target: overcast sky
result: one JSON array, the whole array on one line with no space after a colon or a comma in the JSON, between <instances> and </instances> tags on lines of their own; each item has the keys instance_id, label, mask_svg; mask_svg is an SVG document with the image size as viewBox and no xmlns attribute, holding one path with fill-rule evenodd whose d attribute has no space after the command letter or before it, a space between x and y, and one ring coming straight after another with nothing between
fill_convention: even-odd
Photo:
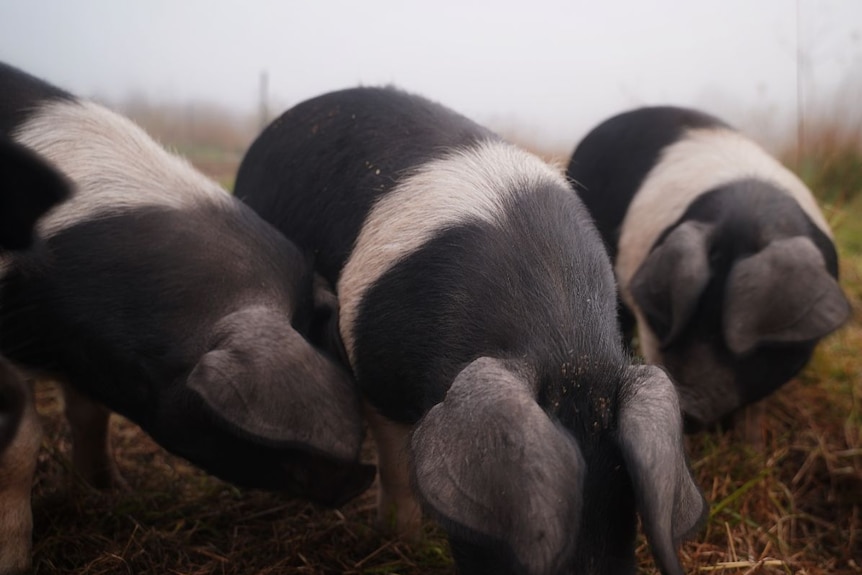
<instances>
[{"instance_id":1,"label":"overcast sky","mask_svg":"<svg viewBox=\"0 0 862 575\"><path fill-rule=\"evenodd\" d=\"M496 129L513 130L551 145L569 146L589 127L611 114L642 104L670 103L699 106L737 123L786 123L795 115L797 71L797 8L803 52L803 84L807 99L826 107L837 90L856 102L862 102L862 0L595 0L449 1L414 2L406 0L329 1L197 0L1 0L0 5L0 58L76 93L118 101L134 93L158 100L201 100L249 111L257 106L261 70L269 73L269 92L276 111L323 92L361 84L392 83L430 97Z\"/></svg>"}]
</instances>

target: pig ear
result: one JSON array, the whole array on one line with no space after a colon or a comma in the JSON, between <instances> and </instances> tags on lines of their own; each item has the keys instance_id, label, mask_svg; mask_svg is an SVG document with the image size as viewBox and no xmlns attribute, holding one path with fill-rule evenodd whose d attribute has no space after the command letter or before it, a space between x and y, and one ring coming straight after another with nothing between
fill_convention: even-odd
<instances>
[{"instance_id":1,"label":"pig ear","mask_svg":"<svg viewBox=\"0 0 862 575\"><path fill-rule=\"evenodd\" d=\"M687 222L680 225L667 236L661 244L654 248L632 278L630 289L635 302L644 313L653 329L660 338L662 345L668 345L681 333L691 319L700 298L710 279L710 271L708 259L708 242L711 226L698 222Z\"/></svg>"},{"instance_id":2,"label":"pig ear","mask_svg":"<svg viewBox=\"0 0 862 575\"><path fill-rule=\"evenodd\" d=\"M484 542L495 549L501 544L511 552L527 574L557 573L571 553L579 524L585 464L576 442L563 430L553 423L534 400L527 377L499 360L480 357L459 374L443 401L431 409L418 425L411 439L413 481L430 515L443 525L452 537L463 541Z\"/></svg>"},{"instance_id":3,"label":"pig ear","mask_svg":"<svg viewBox=\"0 0 862 575\"><path fill-rule=\"evenodd\" d=\"M0 219L0 247L8 249L20 249L28 247L32 241L32 230L38 218L69 195L71 186L60 173L31 151L7 139L0 138Z\"/></svg>"},{"instance_id":4,"label":"pig ear","mask_svg":"<svg viewBox=\"0 0 862 575\"><path fill-rule=\"evenodd\" d=\"M682 438L682 420L677 394L669 377L656 366L637 366L632 368L631 386L621 404L619 418L619 444L634 486L639 513L654 556L662 572L668 574L683 574L675 549L680 541L693 533L706 516L707 504L692 476L686 460Z\"/></svg>"},{"instance_id":5,"label":"pig ear","mask_svg":"<svg viewBox=\"0 0 862 575\"><path fill-rule=\"evenodd\" d=\"M814 341L834 331L850 317L850 306L838 283L827 271L823 256L810 239L803 236L774 241L758 253L736 263L728 276L724 312L724 334L729 349L737 355L744 355L763 343L784 343Z\"/></svg>"},{"instance_id":6,"label":"pig ear","mask_svg":"<svg viewBox=\"0 0 862 575\"><path fill-rule=\"evenodd\" d=\"M288 325L286 319L274 325L271 317L278 312L267 312L266 318L253 310L233 314L223 321L220 327L224 334L219 338L217 346L202 357L187 379L187 386L201 396L211 411L224 422L239 432L273 446L298 444L340 459L356 459L362 439L362 422L356 393L350 376L312 346Z\"/></svg>"}]
</instances>

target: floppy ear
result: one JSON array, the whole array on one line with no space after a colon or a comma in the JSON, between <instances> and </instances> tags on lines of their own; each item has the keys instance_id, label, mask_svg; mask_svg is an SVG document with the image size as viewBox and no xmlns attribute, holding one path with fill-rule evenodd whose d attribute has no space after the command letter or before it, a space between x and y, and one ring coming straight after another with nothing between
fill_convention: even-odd
<instances>
[{"instance_id":1,"label":"floppy ear","mask_svg":"<svg viewBox=\"0 0 862 575\"><path fill-rule=\"evenodd\" d=\"M710 271L708 257L708 242L711 226L698 222L685 222L672 231L661 243L652 250L632 278L630 288L634 301L644 313L663 346L672 343L690 321L700 298L710 279Z\"/></svg>"},{"instance_id":2,"label":"floppy ear","mask_svg":"<svg viewBox=\"0 0 862 575\"><path fill-rule=\"evenodd\" d=\"M363 434L363 427L357 394L350 376L312 346L290 326L288 319L279 311L261 307L251 307L228 315L217 324L212 335L215 347L203 355L187 379L187 387L198 394L218 425L224 430L254 444L283 450L285 477L290 477L303 496L324 505L339 506L365 490L374 479L375 467L358 462Z\"/></svg>"},{"instance_id":3,"label":"floppy ear","mask_svg":"<svg viewBox=\"0 0 862 575\"><path fill-rule=\"evenodd\" d=\"M302 336L292 329L286 317L279 317L279 312L260 307L235 312L218 322L214 339L218 344L201 358L187 380L188 387L197 392L216 415L239 430L272 445L300 443L340 458L354 458L358 452L362 437L362 426L357 395L350 376L308 343Z\"/></svg>"},{"instance_id":4,"label":"floppy ear","mask_svg":"<svg viewBox=\"0 0 862 575\"><path fill-rule=\"evenodd\" d=\"M706 516L707 504L692 476L685 457L682 435L682 420L677 394L669 377L657 366L636 366L631 368L630 386L621 404L619 418L619 444L634 486L639 513L654 556L662 573L674 575L683 573L676 552L679 542L694 532Z\"/></svg>"},{"instance_id":5,"label":"floppy ear","mask_svg":"<svg viewBox=\"0 0 862 575\"><path fill-rule=\"evenodd\" d=\"M0 136L0 247L7 249L22 249L28 247L32 242L33 229L38 218L69 195L70 185L61 174L33 152Z\"/></svg>"},{"instance_id":6,"label":"floppy ear","mask_svg":"<svg viewBox=\"0 0 862 575\"><path fill-rule=\"evenodd\" d=\"M585 464L577 444L569 434L554 424L534 400L527 375L498 359L478 358L459 374L442 402L431 409L418 425L411 439L412 470L414 484L429 513L442 524L454 539L486 548L505 548L528 574L556 573L572 553L580 518Z\"/></svg>"},{"instance_id":7,"label":"floppy ear","mask_svg":"<svg viewBox=\"0 0 862 575\"><path fill-rule=\"evenodd\" d=\"M839 328L850 316L850 306L838 283L827 271L823 256L810 239L802 236L772 242L760 252L736 263L728 276L723 317L725 339L730 350L737 355L745 354L762 344L814 341Z\"/></svg>"}]
</instances>

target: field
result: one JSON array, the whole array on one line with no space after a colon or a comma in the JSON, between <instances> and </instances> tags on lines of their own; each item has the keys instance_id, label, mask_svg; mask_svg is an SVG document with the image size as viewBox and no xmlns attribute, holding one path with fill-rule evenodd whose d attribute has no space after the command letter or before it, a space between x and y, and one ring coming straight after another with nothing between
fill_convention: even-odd
<instances>
[{"instance_id":1,"label":"field","mask_svg":"<svg viewBox=\"0 0 862 575\"><path fill-rule=\"evenodd\" d=\"M816 575L862 573L862 310L862 140L856 132L849 140L823 129L821 141L814 139L804 155L785 155L817 191L834 228L841 256L842 283L855 309L851 323L823 343L802 375L759 405L759 425L701 434L687 439L692 468L712 507L706 527L680 550L686 572L750 575L771 573ZM425 524L423 541L410 544L389 539L373 528L375 488L340 510L325 510L269 493L242 491L206 475L160 449L134 425L116 416L112 420L113 445L120 469L130 489L108 493L93 490L77 479L69 463L70 445L59 392L48 383L37 386L37 398L45 432L34 491L34 574L201 574L448 574L454 571L443 533L431 523ZM231 169L207 164L206 153L189 156L222 181L229 180ZM643 538L637 551L643 574L656 571ZM181 143L181 151L201 150L196 143ZM235 162L236 149L226 155ZM364 457L374 459L369 447Z\"/></svg>"}]
</instances>

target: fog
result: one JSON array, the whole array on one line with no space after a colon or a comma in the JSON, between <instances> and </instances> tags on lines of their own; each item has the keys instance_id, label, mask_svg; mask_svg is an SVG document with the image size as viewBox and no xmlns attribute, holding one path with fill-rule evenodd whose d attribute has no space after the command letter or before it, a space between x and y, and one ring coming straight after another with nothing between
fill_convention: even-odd
<instances>
[{"instance_id":1,"label":"fog","mask_svg":"<svg viewBox=\"0 0 862 575\"><path fill-rule=\"evenodd\" d=\"M530 2L459 0L424 3L394 0L356 1L113 0L4 0L0 7L0 55L2 59L76 93L116 102L131 97L180 102L207 102L243 112L255 111L263 98L273 113L322 92L358 85L394 84L441 102L493 128L559 146L570 146L587 128L609 115L637 105L667 103L698 106L739 124L756 127L764 138L789 131L796 118L800 93L805 113L839 108L836 97L858 111L862 96L862 3L858 0L785 0L621 1L541 0ZM261 92L261 74L268 77L268 90Z\"/></svg>"}]
</instances>

